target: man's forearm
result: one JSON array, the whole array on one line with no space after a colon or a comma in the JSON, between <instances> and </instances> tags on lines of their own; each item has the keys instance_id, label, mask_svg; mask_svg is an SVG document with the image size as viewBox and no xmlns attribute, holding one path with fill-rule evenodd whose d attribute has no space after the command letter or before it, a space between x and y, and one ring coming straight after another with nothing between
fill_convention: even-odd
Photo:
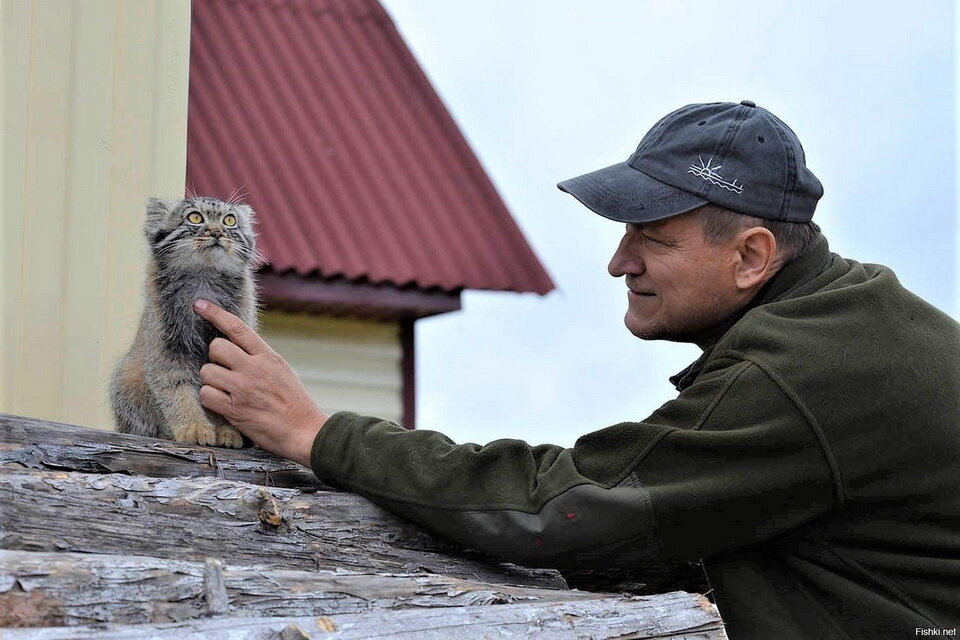
<instances>
[{"instance_id":1,"label":"man's forearm","mask_svg":"<svg viewBox=\"0 0 960 640\"><path fill-rule=\"evenodd\" d=\"M385 420L344 412L332 415L315 440L311 464L318 478L364 495L383 506L412 518L461 543L523 564L562 567L599 566L631 560L638 564L656 560L658 549L648 495L636 487L605 487L581 474L574 463L572 450L550 445L532 447L519 440L498 440L483 446L472 444L457 445L440 433L429 431L409 431Z\"/></svg>"}]
</instances>

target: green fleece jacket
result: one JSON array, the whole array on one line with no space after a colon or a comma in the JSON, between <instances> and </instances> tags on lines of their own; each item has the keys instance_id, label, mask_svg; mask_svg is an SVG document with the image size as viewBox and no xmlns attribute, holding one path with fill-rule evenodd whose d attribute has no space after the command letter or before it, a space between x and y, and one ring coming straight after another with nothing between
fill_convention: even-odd
<instances>
[{"instance_id":1,"label":"green fleece jacket","mask_svg":"<svg viewBox=\"0 0 960 640\"><path fill-rule=\"evenodd\" d=\"M824 242L780 270L735 324L674 380L680 394L642 421L622 423L582 436L572 449L510 440L458 445L438 432L405 430L390 422L344 411L332 416L314 441L311 465L319 478L361 494L462 543L519 563L562 568L637 567L666 560L701 559L731 639L898 638L922 636L924 629L955 630L960 624L960 325L901 286L889 268L850 261L833 254Z\"/></svg>"}]
</instances>

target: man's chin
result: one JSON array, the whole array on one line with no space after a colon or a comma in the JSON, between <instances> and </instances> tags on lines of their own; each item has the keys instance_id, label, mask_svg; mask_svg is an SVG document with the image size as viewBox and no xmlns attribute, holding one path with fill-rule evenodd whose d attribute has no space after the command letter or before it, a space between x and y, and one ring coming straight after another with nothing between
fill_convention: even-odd
<instances>
[{"instance_id":1,"label":"man's chin","mask_svg":"<svg viewBox=\"0 0 960 640\"><path fill-rule=\"evenodd\" d=\"M674 327L670 327L662 323L652 322L639 322L628 313L624 319L624 323L627 329L637 338L648 341L659 340L686 343L693 343L697 342L696 336Z\"/></svg>"},{"instance_id":2,"label":"man's chin","mask_svg":"<svg viewBox=\"0 0 960 640\"><path fill-rule=\"evenodd\" d=\"M669 340L669 333L666 327L653 323L636 321L628 311L624 318L624 323L627 329L636 337L645 340L658 340L665 339Z\"/></svg>"}]
</instances>

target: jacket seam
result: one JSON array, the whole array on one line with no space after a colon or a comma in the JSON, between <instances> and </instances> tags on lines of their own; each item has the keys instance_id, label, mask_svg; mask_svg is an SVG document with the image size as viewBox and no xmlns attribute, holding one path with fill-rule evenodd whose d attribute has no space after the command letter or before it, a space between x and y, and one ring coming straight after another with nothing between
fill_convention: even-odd
<instances>
[{"instance_id":1,"label":"jacket seam","mask_svg":"<svg viewBox=\"0 0 960 640\"><path fill-rule=\"evenodd\" d=\"M615 477L614 481L608 486L612 487L618 485L626 478L637 469L643 460L664 438L680 429L676 427L671 428L652 439L644 448L626 467L624 472ZM738 371L728 374L728 379L717 393L716 397L711 401L691 427L690 430L699 430L709 416L726 394L736 380L748 367L744 367ZM741 358L740 363L744 362Z\"/></svg>"},{"instance_id":2,"label":"jacket seam","mask_svg":"<svg viewBox=\"0 0 960 640\"><path fill-rule=\"evenodd\" d=\"M727 379L715 398L709 403L693 426L691 430L700 430L706 421L726 395L730 389L739 377L751 367L754 363L742 360L737 365L746 365L727 375Z\"/></svg>"},{"instance_id":3,"label":"jacket seam","mask_svg":"<svg viewBox=\"0 0 960 640\"><path fill-rule=\"evenodd\" d=\"M667 559L664 545L660 530L659 520L653 502L653 496L640 479L636 472L636 464L624 479L632 476L637 489L642 489L650 519L651 527L651 534L657 546L660 559ZM622 482L613 486L622 486Z\"/></svg>"},{"instance_id":4,"label":"jacket seam","mask_svg":"<svg viewBox=\"0 0 960 640\"><path fill-rule=\"evenodd\" d=\"M740 358L754 363L787 397L801 414L816 437L831 473L834 483L838 508L845 506L847 502L846 490L841 472L835 456L823 431L816 419L791 387L766 363L762 359L755 356L744 354L734 351L727 352L734 353Z\"/></svg>"},{"instance_id":5,"label":"jacket seam","mask_svg":"<svg viewBox=\"0 0 960 640\"><path fill-rule=\"evenodd\" d=\"M890 593L894 595L899 601L936 628L940 629L947 628L932 619L928 614L924 613L916 603L893 584L877 575L869 571L857 562L840 553L836 548L824 540L818 541L823 547L840 561L847 566L885 588Z\"/></svg>"},{"instance_id":6,"label":"jacket seam","mask_svg":"<svg viewBox=\"0 0 960 640\"><path fill-rule=\"evenodd\" d=\"M775 557L780 563L790 574L793 578L793 583L796 587L809 601L818 603L822 605L821 599L817 597L804 582L804 576L798 574L782 556ZM856 640L841 626L839 621L835 618L821 606L815 608L820 623L832 629L838 636L847 640Z\"/></svg>"},{"instance_id":7,"label":"jacket seam","mask_svg":"<svg viewBox=\"0 0 960 640\"><path fill-rule=\"evenodd\" d=\"M625 465L625 469L622 473L615 476L613 481L608 484L594 483L604 488L609 488L616 487L636 469L646 456L647 457L653 449L655 449L664 438L678 430L676 427L668 427L665 431L652 438L643 449L631 462Z\"/></svg>"}]
</instances>

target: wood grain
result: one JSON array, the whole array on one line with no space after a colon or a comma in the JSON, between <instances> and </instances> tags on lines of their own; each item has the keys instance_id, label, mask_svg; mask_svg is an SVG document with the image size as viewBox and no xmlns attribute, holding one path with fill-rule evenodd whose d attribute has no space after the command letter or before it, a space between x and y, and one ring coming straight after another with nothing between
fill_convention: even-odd
<instances>
[{"instance_id":1,"label":"wood grain","mask_svg":"<svg viewBox=\"0 0 960 640\"><path fill-rule=\"evenodd\" d=\"M115 474L14 470L9 465L0 467L0 549L128 554L201 561L208 556L270 569L343 569L385 572L430 572L495 583L558 588L567 588L558 572L500 563L478 553L468 552L429 534L412 522L394 515L359 496L341 492L320 491L306 494L294 489L260 487L241 482L212 478L156 478Z\"/></svg>"},{"instance_id":2,"label":"wood grain","mask_svg":"<svg viewBox=\"0 0 960 640\"><path fill-rule=\"evenodd\" d=\"M0 414L0 636L3 640L71 638L223 638L299 640L307 638L483 638L510 635L559 638L726 638L716 608L702 595L679 592L640 596L569 590L559 572L511 565L460 547L359 497L319 483L310 470L256 449L235 450L182 444ZM674 568L639 574L622 567L619 572L581 571L572 574L595 591L669 587Z\"/></svg>"},{"instance_id":3,"label":"wood grain","mask_svg":"<svg viewBox=\"0 0 960 640\"><path fill-rule=\"evenodd\" d=\"M497 605L395 610L381 609L361 613L303 617L241 618L218 618L152 625L121 625L9 629L2 632L3 640L97 640L139 638L187 640L215 637L222 640L258 640L273 638L362 640L381 637L416 640L444 640L470 638L524 637L562 639L603 639L620 638L649 639L724 640L726 636L720 620L712 606L701 596L677 592L652 596L627 596L570 602L527 602Z\"/></svg>"},{"instance_id":4,"label":"wood grain","mask_svg":"<svg viewBox=\"0 0 960 640\"><path fill-rule=\"evenodd\" d=\"M357 573L342 570L326 571L269 570L224 564L212 558L203 563L142 556L14 551L0 551L0 627L43 626L70 626L97 623L143 624L173 622L219 614L244 617L309 616L361 613L377 609L396 609L495 605L522 602L568 602L599 599L611 595L577 591L516 587L479 582L432 574Z\"/></svg>"}]
</instances>

